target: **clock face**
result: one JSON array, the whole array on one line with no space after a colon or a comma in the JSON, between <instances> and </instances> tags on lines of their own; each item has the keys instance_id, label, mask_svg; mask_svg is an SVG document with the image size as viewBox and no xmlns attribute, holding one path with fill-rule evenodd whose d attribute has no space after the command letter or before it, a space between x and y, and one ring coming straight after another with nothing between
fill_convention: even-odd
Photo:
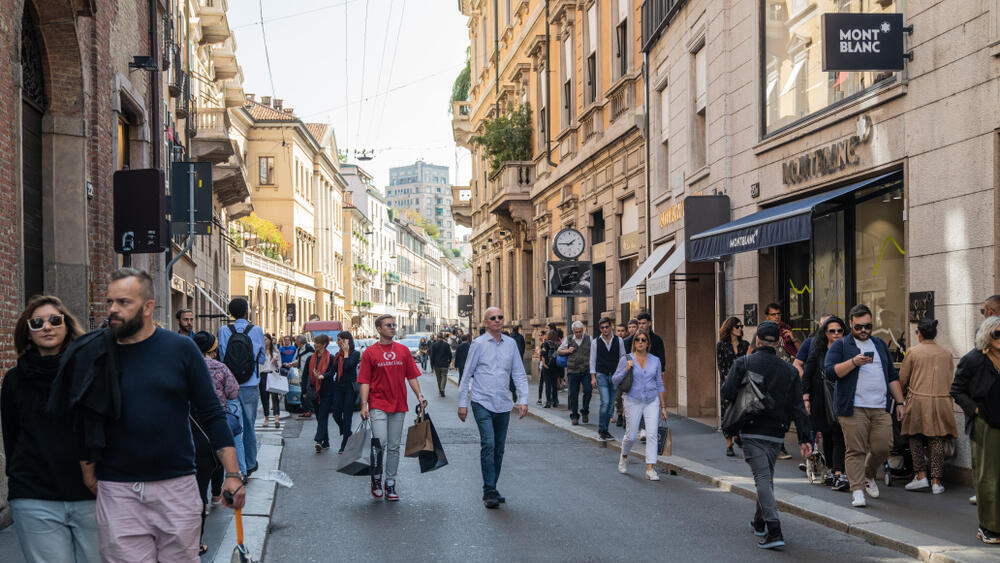
<instances>
[{"instance_id":1,"label":"clock face","mask_svg":"<svg viewBox=\"0 0 1000 563\"><path fill-rule=\"evenodd\" d=\"M553 250L560 258L570 260L576 259L583 254L585 246L585 241L583 235L575 229L567 228L558 232L554 239Z\"/></svg>"}]
</instances>

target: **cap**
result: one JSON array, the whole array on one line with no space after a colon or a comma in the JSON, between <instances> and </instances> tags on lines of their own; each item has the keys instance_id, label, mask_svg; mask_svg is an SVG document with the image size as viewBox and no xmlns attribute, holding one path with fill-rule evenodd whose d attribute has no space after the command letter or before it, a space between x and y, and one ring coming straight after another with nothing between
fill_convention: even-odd
<instances>
[{"instance_id":1,"label":"cap","mask_svg":"<svg viewBox=\"0 0 1000 563\"><path fill-rule=\"evenodd\" d=\"M778 324L771 321L764 321L758 327L756 333L756 338L757 338L764 342L772 344L777 344L780 340L780 328Z\"/></svg>"}]
</instances>

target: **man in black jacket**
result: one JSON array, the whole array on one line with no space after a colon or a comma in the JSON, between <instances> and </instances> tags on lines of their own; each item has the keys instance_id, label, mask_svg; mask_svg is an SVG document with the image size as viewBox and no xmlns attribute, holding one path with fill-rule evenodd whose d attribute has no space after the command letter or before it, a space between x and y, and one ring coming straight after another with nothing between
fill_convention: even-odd
<instances>
[{"instance_id":1,"label":"man in black jacket","mask_svg":"<svg viewBox=\"0 0 1000 563\"><path fill-rule=\"evenodd\" d=\"M756 335L756 348L752 355L738 358L734 363L722 388L722 399L727 402L736 400L745 377L752 377L764 393L765 410L752 419L744 423L739 432L746 461L750 467L754 477L758 498L755 516L751 524L754 534L762 538L757 545L762 548L771 549L784 546L773 488L773 471L779 450L783 443L790 419L794 418L802 455L805 459L812 453L810 422L804 406L800 379L795 368L777 357L775 348L781 344L781 329L775 322L765 321L758 327Z\"/></svg>"},{"instance_id":2,"label":"man in black jacket","mask_svg":"<svg viewBox=\"0 0 1000 563\"><path fill-rule=\"evenodd\" d=\"M452 352L447 340L447 335L442 332L439 338L435 339L430 346L429 353L431 365L436 375L440 397L445 397L445 389L447 382L447 375L450 364L452 360Z\"/></svg>"}]
</instances>

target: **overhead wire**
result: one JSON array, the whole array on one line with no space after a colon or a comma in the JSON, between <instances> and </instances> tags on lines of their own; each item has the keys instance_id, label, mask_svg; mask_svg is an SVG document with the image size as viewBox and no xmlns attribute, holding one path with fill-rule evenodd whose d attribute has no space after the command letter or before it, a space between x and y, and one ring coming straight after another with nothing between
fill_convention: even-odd
<instances>
[{"instance_id":1,"label":"overhead wire","mask_svg":"<svg viewBox=\"0 0 1000 563\"><path fill-rule=\"evenodd\" d=\"M386 86L385 98L383 101L383 110L378 117L378 125L375 132L376 138L379 138L386 111L385 109L389 99L390 88L397 53L405 14L406 0L404 0L401 7L400 20L395 39L395 43L392 56L390 62L390 68Z\"/></svg>"},{"instance_id":2,"label":"overhead wire","mask_svg":"<svg viewBox=\"0 0 1000 563\"><path fill-rule=\"evenodd\" d=\"M365 0L365 12L362 41L361 43L362 51L361 84L361 93L363 99L364 97L365 71L366 65L367 43L366 44L368 19L370 0ZM360 129L364 107L363 100L359 105L359 110L358 121L355 138L356 143L360 143Z\"/></svg>"},{"instance_id":3,"label":"overhead wire","mask_svg":"<svg viewBox=\"0 0 1000 563\"><path fill-rule=\"evenodd\" d=\"M253 26L262 23L267 23L279 21L330 9L345 6L359 0L347 0L344 2L298 12L264 20L262 17L260 20L230 27L234 30L240 29Z\"/></svg>"},{"instance_id":4,"label":"overhead wire","mask_svg":"<svg viewBox=\"0 0 1000 563\"><path fill-rule=\"evenodd\" d=\"M383 49L380 57L379 68L376 83L376 93L380 92L381 83L384 67L386 48L389 41L383 41ZM379 114L377 110L378 106L378 99L373 106L373 116L368 125L367 138L370 144L372 142L371 135L373 131L375 122ZM392 21L392 13L395 0L390 0L384 35L382 36L385 38L389 37L389 33ZM383 102L383 113L385 108Z\"/></svg>"}]
</instances>

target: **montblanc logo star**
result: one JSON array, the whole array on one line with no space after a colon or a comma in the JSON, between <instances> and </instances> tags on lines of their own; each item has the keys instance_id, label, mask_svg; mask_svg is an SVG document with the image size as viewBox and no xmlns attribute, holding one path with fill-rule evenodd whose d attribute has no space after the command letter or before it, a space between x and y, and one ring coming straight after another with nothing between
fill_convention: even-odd
<instances>
[{"instance_id":1,"label":"montblanc logo star","mask_svg":"<svg viewBox=\"0 0 1000 563\"><path fill-rule=\"evenodd\" d=\"M383 352L383 356L386 361L394 361L396 358L396 353L391 351L387 352Z\"/></svg>"},{"instance_id":2,"label":"montblanc logo star","mask_svg":"<svg viewBox=\"0 0 1000 563\"><path fill-rule=\"evenodd\" d=\"M889 33L891 30L891 26L889 22L886 21L881 24L880 28L883 33Z\"/></svg>"}]
</instances>

